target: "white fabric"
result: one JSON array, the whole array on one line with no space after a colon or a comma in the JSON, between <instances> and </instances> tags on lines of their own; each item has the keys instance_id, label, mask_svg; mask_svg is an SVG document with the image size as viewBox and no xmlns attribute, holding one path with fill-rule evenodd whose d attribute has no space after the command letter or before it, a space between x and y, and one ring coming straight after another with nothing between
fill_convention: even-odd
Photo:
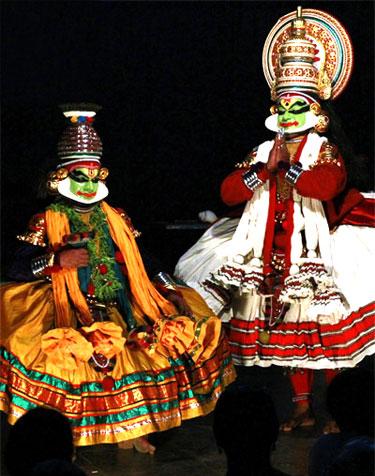
<instances>
[{"instance_id":1,"label":"white fabric","mask_svg":"<svg viewBox=\"0 0 375 476\"><path fill-rule=\"evenodd\" d=\"M230 252L227 260L242 263L246 257L254 257L258 258L262 256L269 206L269 182L267 181L263 186L255 191L251 200L247 203L237 229L230 244ZM302 253L302 244L301 231L305 229L306 238L313 251L319 246L324 264L331 269L331 259L329 245L329 231L322 203L318 200L302 197L294 190L293 194L294 206L294 220L295 224L291 241L291 251L292 263L297 263ZM328 140L315 133L310 133L300 156L300 162L304 170L308 170L310 166L317 161L322 144ZM259 146L256 157L258 162L267 163L274 141L267 141Z\"/></svg>"},{"instance_id":2,"label":"white fabric","mask_svg":"<svg viewBox=\"0 0 375 476\"><path fill-rule=\"evenodd\" d=\"M333 272L334 281L344 295L352 310L356 310L368 303L375 300L375 285L374 281L375 259L375 228L347 225L340 225L331 236L332 250Z\"/></svg>"},{"instance_id":3,"label":"white fabric","mask_svg":"<svg viewBox=\"0 0 375 476\"><path fill-rule=\"evenodd\" d=\"M182 280L189 286L193 288L202 296L213 311L217 314L221 313L223 309L223 304L214 298L202 285L205 280L225 262L228 251L227 246L239 222L239 218L222 218L209 228L202 236L179 260L174 271L174 275ZM230 316L226 316L226 320L230 318Z\"/></svg>"}]
</instances>

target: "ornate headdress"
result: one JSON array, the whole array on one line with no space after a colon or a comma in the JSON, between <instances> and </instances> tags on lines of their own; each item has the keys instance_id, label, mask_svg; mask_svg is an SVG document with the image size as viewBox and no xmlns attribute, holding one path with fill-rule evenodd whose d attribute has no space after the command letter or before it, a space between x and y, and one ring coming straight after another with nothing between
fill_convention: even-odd
<instances>
[{"instance_id":1,"label":"ornate headdress","mask_svg":"<svg viewBox=\"0 0 375 476\"><path fill-rule=\"evenodd\" d=\"M274 101L285 93L304 93L323 100L334 99L344 90L350 78L353 66L353 50L349 35L338 21L330 15L319 10L311 9L304 9L297 7L297 13L293 12L282 17L271 30L266 40L263 51L263 70L267 81L271 89L271 96Z\"/></svg>"},{"instance_id":2,"label":"ornate headdress","mask_svg":"<svg viewBox=\"0 0 375 476\"><path fill-rule=\"evenodd\" d=\"M84 167L90 169L100 169L98 178L101 181L100 188L95 201L102 199L109 193L103 181L107 178L109 172L107 168L101 167L102 145L101 140L93 126L94 118L97 111L101 109L99 105L84 103L77 104L65 104L60 106L65 117L69 120L69 124L65 129L58 143L58 154L59 162L55 171L51 172L48 177L47 186L50 193L59 193L69 198L73 198L69 191L69 172L79 167Z\"/></svg>"}]
</instances>

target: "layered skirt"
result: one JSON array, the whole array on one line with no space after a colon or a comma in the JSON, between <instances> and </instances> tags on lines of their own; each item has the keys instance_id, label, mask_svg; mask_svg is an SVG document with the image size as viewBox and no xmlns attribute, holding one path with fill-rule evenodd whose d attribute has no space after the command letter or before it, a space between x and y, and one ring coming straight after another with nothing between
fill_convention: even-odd
<instances>
[{"instance_id":1,"label":"layered skirt","mask_svg":"<svg viewBox=\"0 0 375 476\"><path fill-rule=\"evenodd\" d=\"M9 283L2 287L0 398L0 409L8 414L8 420L12 424L27 411L37 406L44 406L56 409L68 417L72 425L75 445L88 445L104 443L114 443L179 426L183 420L204 415L212 411L221 391L236 378L228 347L219 321L196 292L187 288L179 289L194 312L194 318L180 316L158 322L152 345L142 345L142 339L130 338L119 314L115 308L109 313L111 321L123 328L126 341L120 352L116 356L114 368L109 375L97 370L87 361L75 359L70 368L64 368L42 350L42 337L54 328L55 311L51 285L42 280L30 283L20 284ZM68 352L66 358L73 359Z\"/></svg>"},{"instance_id":2,"label":"layered skirt","mask_svg":"<svg viewBox=\"0 0 375 476\"><path fill-rule=\"evenodd\" d=\"M217 222L180 258L174 274L200 292L208 304L224 322L228 322L230 346L234 364L248 366L257 365L265 367L272 365L317 369L353 367L365 357L375 353L375 288L373 282L375 259L375 229L371 227L343 225L330 235L333 269L329 279L334 281L327 287L321 286L320 290L311 290L309 272L298 283L298 276L287 282L282 292L288 304L288 310L282 319L270 319L266 309L270 306L271 296L262 295L256 291L262 277L239 266L235 269L227 263L228 246L240 219L223 218ZM309 269L316 268L311 273L321 277L326 273L313 264ZM298 296L289 300L290 295Z\"/></svg>"}]
</instances>

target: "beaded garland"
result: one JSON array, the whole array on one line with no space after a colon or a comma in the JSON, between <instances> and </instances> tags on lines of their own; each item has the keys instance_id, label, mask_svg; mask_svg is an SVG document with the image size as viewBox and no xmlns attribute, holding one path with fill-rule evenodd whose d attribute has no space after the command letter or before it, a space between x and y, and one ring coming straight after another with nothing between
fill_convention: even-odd
<instances>
[{"instance_id":1,"label":"beaded garland","mask_svg":"<svg viewBox=\"0 0 375 476\"><path fill-rule=\"evenodd\" d=\"M50 209L56 212L62 213L67 216L72 227L72 231L76 233L89 233L90 229L95 231L95 238L87 241L87 248L89 255L89 265L91 269L91 280L95 296L99 301L106 302L114 300L118 290L123 289L123 286L116 276L115 267L115 259L112 255L111 248L108 240L109 232L106 217L100 206L96 205L91 212L88 225L83 222L79 213L65 203L58 202L50 205Z\"/></svg>"}]
</instances>

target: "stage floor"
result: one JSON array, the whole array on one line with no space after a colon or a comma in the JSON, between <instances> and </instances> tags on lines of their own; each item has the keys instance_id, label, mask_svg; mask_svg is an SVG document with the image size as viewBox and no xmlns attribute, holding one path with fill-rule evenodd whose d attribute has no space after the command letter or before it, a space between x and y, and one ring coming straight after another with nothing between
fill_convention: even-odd
<instances>
[{"instance_id":1,"label":"stage floor","mask_svg":"<svg viewBox=\"0 0 375 476\"><path fill-rule=\"evenodd\" d=\"M88 475L111 476L225 476L226 470L226 463L224 454L219 453L212 434L212 415L187 421L181 427L150 436L150 441L156 445L157 449L154 456L137 453L132 450L119 450L116 445L107 445L79 448L77 452L77 461L86 471ZM307 476L308 453L315 439L320 435L327 416L324 409L324 374L318 370L315 374L314 395L314 406L317 419L317 427L305 429L298 429L290 433L280 433L273 456L273 462L275 467L293 476ZM274 367L263 369L258 367L238 369L238 379L242 382L247 383L255 388L266 388L271 394L275 402L280 421L286 418L291 410L291 396L289 382L282 368Z\"/></svg>"}]
</instances>

